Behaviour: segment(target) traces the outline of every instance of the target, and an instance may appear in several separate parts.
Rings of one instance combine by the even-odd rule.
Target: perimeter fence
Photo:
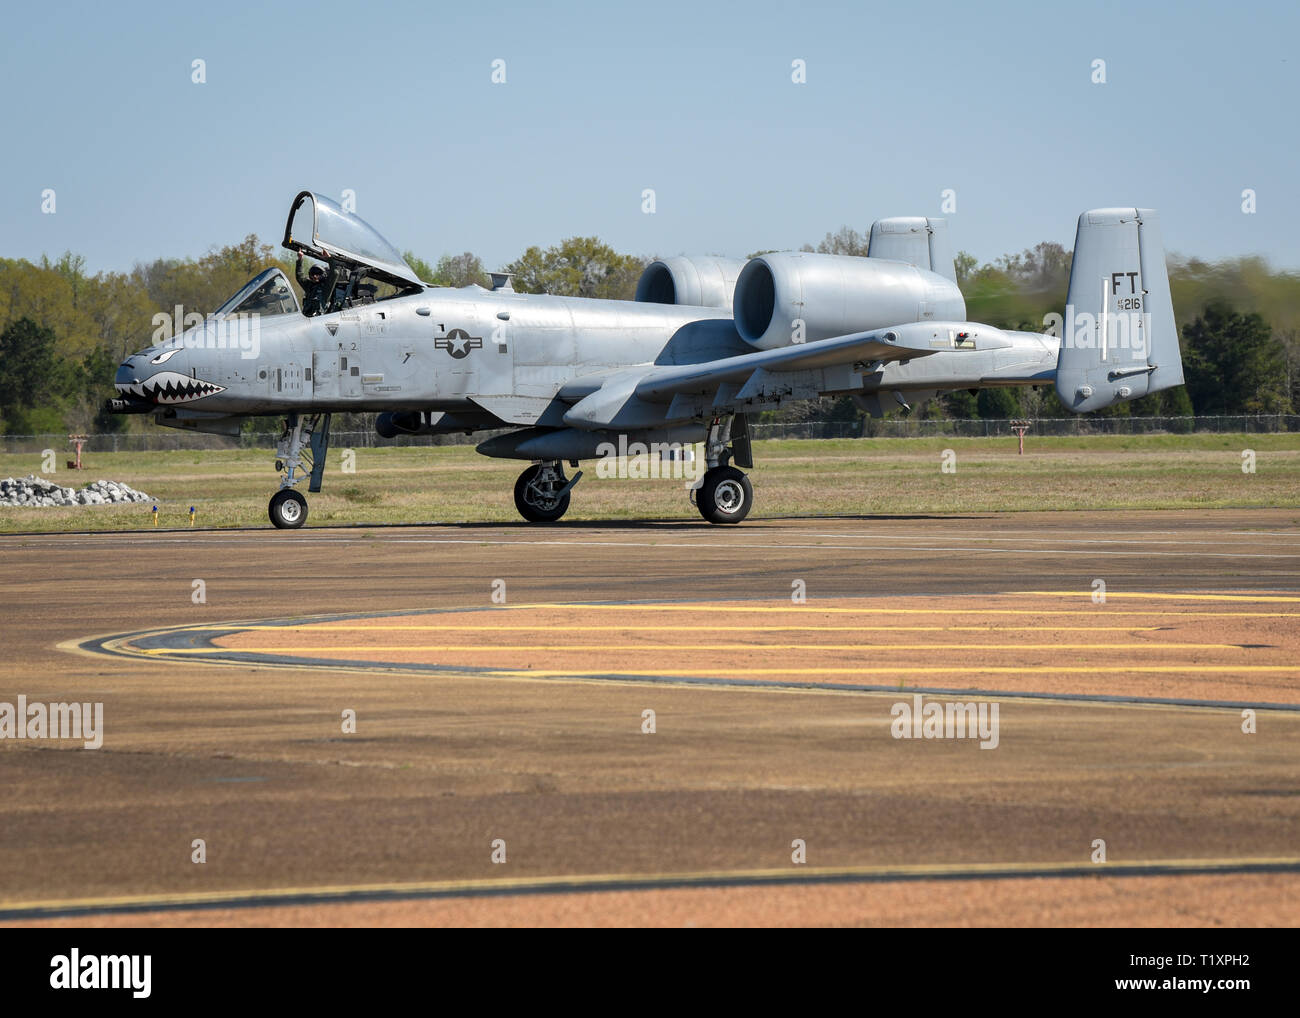
[[[1071,436],[1212,433],[1300,433],[1300,414],[1172,417],[1084,417],[1028,419],[1028,435]],[[881,419],[866,418],[860,421],[815,421],[750,424],[754,439],[806,439],[957,437],[997,437],[1014,435],[1013,425],[1027,423],[1023,420]],[[87,435],[82,450],[87,453],[171,451],[248,448],[273,450],[280,433],[276,430],[247,431],[234,438],[156,427],[138,432]],[[417,447],[475,444],[503,431],[476,432],[472,435],[415,435],[384,439],[372,430],[332,430],[331,445],[336,448]],[[71,450],[68,434],[0,435],[0,453],[41,454],[50,448],[60,455]]]

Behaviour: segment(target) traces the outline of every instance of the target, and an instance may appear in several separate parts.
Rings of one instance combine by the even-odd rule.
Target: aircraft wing
[[[876,370],[881,364],[935,354],[940,348],[931,345],[932,336],[947,335],[947,323],[917,323],[871,331],[684,365],[650,366],[643,372],[622,371],[577,401],[563,417],[570,427],[649,426],[665,420],[664,403],[672,403],[666,419],[694,416],[702,399],[718,403],[807,398],[817,395],[813,373],[822,368],[861,363],[864,370]]]
[[[640,380],[634,391],[638,397],[652,401],[660,401],[681,393],[703,393],[713,391],[723,382],[745,381],[759,368],[772,372],[806,370],[860,361],[867,363],[906,360],[935,353],[934,349],[907,346],[900,342],[897,331],[879,330],[824,340],[809,344],[794,345],[696,364],[656,368]]]

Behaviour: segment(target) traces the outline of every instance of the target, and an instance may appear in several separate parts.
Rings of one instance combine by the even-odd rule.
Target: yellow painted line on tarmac
[[[1257,867],[1300,867],[1300,857],[1221,858],[1112,861],[1106,863],[1048,862],[938,863],[829,868],[804,866],[767,869],[693,871],[676,873],[590,874],[419,882],[328,885],[0,902],[0,912],[24,912],[36,920],[42,912],[178,909],[229,904],[231,908],[275,906],[282,899],[299,899],[291,904],[329,905],[365,896],[393,898],[549,892],[553,893],[628,890],[650,892],[741,883],[794,885],[835,881],[979,877],[995,874],[1014,876],[1090,874],[1103,878],[1108,870],[1120,869],[1130,876],[1143,869],[1155,876]]]
[[[455,666],[448,667],[458,678],[489,678],[496,681],[530,683],[542,678],[557,678],[569,682],[605,687],[611,679],[648,688],[698,689],[703,678],[695,673],[682,673],[676,676],[639,672],[542,672],[475,669],[472,673],[454,672]],[[710,675],[703,680],[704,687],[717,691],[760,693],[764,695],[853,697],[887,695],[887,691],[854,689],[851,684],[826,683],[814,685],[756,687],[730,683],[728,675]],[[390,676],[395,663],[340,659],[323,666],[307,660],[257,660],[255,668],[316,673],[332,669],[372,675]],[[1204,711],[1221,709],[1213,704],[1121,702],[1095,702],[1090,705],[1119,710],[1157,710]],[[1039,693],[1020,694],[1005,690],[997,693],[1002,700],[1031,704],[1052,703],[1073,705],[1080,702],[1073,694],[1058,695]],[[245,662],[194,656],[185,659],[190,667],[252,667]],[[167,658],[149,657],[119,640],[105,640],[104,646],[113,648],[123,654],[162,665],[167,663]],[[1224,678],[1257,668],[1220,666],[1172,668],[1180,672],[1201,670],[1216,672]],[[1113,675],[1153,670],[1147,667],[1093,669],[1095,673]],[[100,656],[95,652],[82,648],[77,641],[65,641],[59,648],[90,656]],[[1030,668],[1001,670],[1008,672],[1078,672],[1082,669]],[[824,670],[808,669],[810,674],[864,674],[856,669]],[[941,674],[968,674],[991,669],[952,668],[935,670]],[[899,674],[898,669],[880,669],[880,673],[893,677]]]
[[[1148,666],[1114,664],[1102,667],[1048,666],[989,666],[973,664],[949,667],[821,668],[800,668],[728,669],[724,672],[714,672],[699,668],[687,671],[656,668],[652,671],[655,677],[676,678],[699,677],[702,671],[708,671],[707,678],[722,679],[739,676],[782,675],[820,675],[881,676],[972,674],[1079,674],[1112,676],[1135,673],[1165,674],[1210,673],[1221,676],[1248,673],[1283,673],[1300,674],[1300,665],[1233,665],[1229,664]],[[637,672],[602,671],[577,673],[563,670],[503,670],[496,674],[523,677],[561,677],[640,678],[647,674],[644,670]]]
[[[1115,592],[1108,590],[1104,594],[1107,600],[1114,598],[1243,602],[1259,602],[1300,603],[1300,597],[1294,596],[1266,595],[1192,594],[1139,592]],[[1078,590],[1074,591],[1025,591],[1007,592],[1006,596],[1048,596],[1091,597],[1094,592],[1090,590]]]
[[[703,666],[688,670],[653,668],[652,675],[663,678],[696,678],[706,671],[708,679],[771,675],[876,676],[974,674],[1050,674],[1115,675],[1137,673],[1164,674],[1210,673],[1220,675],[1288,673],[1300,675],[1300,665],[1240,665],[1231,663],[1174,665],[1135,665],[1113,663],[1100,667],[1068,666],[999,666],[964,663],[960,665],[935,667],[775,668],[729,668],[724,672],[715,672]],[[356,647],[254,648],[126,648],[133,654],[156,659],[177,655],[196,660],[235,653],[316,654],[329,653],[369,653],[377,650],[398,653],[426,649],[418,647],[361,646]],[[589,671],[526,669],[499,667],[480,673],[514,677],[625,678],[645,678],[647,671]],[[385,663],[337,659],[340,665]],[[475,646],[465,650],[482,653],[485,647]],[[538,647],[522,647],[517,650],[543,650]],[[242,664],[247,662],[223,661],[227,664]],[[605,648],[580,647],[584,650]],[[745,645],[745,649],[753,649],[754,645]]]
[[[324,623],[305,623],[300,625],[200,625],[189,627],[196,631],[214,631],[238,628],[240,632],[265,631],[289,632],[418,631],[450,632],[454,631],[551,632],[561,628],[568,632],[665,632],[662,625],[639,626],[633,625],[588,626],[582,625],[343,625]],[[1148,632],[1161,630],[1159,626],[995,626],[991,624],[980,626],[874,626],[770,625],[720,626],[691,623],[690,632],[890,632]]]
[[[708,604],[674,605],[631,604],[627,605],[597,604],[527,604],[481,609],[485,611],[554,610],[742,613],[778,613],[878,615],[1065,615],[1078,616],[1084,609],[1031,609],[963,608],[949,600],[934,608],[855,608],[823,607],[813,604],[782,606],[741,606]],[[1186,611],[1180,612],[1149,610],[1125,607],[1129,614],[1144,616],[1169,616],[1187,618],[1211,618],[1266,617],[1300,618],[1298,612],[1236,613]],[[1071,592],[1068,596],[1079,597],[1082,592]],[[989,595],[990,599],[1008,595]]]
[[[547,651],[556,652],[597,651],[604,653],[618,653],[656,651],[692,651],[811,650],[836,651],[911,651],[1030,650],[1243,650],[1247,648],[1232,644],[1145,643],[1037,644],[824,644],[810,643],[764,644],[759,643],[705,644],[690,642],[668,644],[639,643],[616,646],[593,644],[498,645],[491,643],[469,644],[409,645],[382,643],[363,645],[342,645],[282,646],[278,645],[222,646],[199,648],[144,648],[139,652],[151,655],[229,653],[234,652],[293,653],[390,651],[397,652],[497,652]]]

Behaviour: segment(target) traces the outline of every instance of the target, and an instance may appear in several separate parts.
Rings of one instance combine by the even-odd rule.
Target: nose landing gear
[[[330,414],[317,414],[301,417],[292,413],[285,421],[282,434],[277,444],[276,469],[282,472],[280,488],[270,500],[268,507],[269,518],[276,529],[295,529],[304,525],[308,514],[307,499],[293,487],[301,479],[300,472],[305,464],[309,474],[309,492],[319,492],[329,444]]]
[[[294,489],[282,489],[271,497],[268,509],[271,521],[278,529],[295,529],[302,526],[306,521],[308,510],[306,498]]]

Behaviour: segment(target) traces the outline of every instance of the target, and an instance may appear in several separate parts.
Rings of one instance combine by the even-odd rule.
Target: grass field
[[[1017,455],[1015,438],[777,440],[754,443],[755,517],[789,515],[1097,509],[1300,507],[1300,436],[1287,434],[1208,434],[1027,438],[1025,456]],[[355,449],[355,473],[341,473],[343,450],[332,448],[321,494],[310,495],[309,525],[483,521],[518,522],[511,489],[524,463],[484,458],[470,446]],[[153,496],[160,507],[160,527],[188,526],[188,506],[196,506],[199,528],[269,525],[265,505],[278,484],[270,450],[87,453],[81,475],[61,468],[49,479],[76,488],[101,478],[124,482]],[[583,463],[584,478],[575,489],[568,521],[619,519],[698,519],[680,479],[599,478],[594,463]],[[36,509],[0,507],[0,532],[114,530],[151,527],[150,503],[124,505]],[[36,454],[0,454],[0,478],[38,473],[41,462]],[[1243,451],[1255,450],[1256,472],[1243,473]],[[940,471],[945,449],[955,453],[955,472]]]

